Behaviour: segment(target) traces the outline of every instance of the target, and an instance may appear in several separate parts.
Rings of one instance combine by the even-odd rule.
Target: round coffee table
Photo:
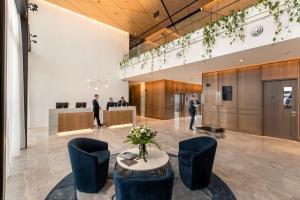
[[[167,169],[171,168],[171,166],[169,162],[169,156],[164,152],[155,148],[147,148],[148,154],[146,158],[148,162],[146,162],[142,159],[137,159],[139,158],[134,159],[137,163],[133,165],[129,166],[122,162],[121,161],[121,160],[125,159],[117,155],[117,162],[115,168],[122,176],[128,176],[144,174],[157,175],[161,175],[162,177],[165,173]],[[122,152],[129,152],[138,154],[139,152],[140,151],[136,148],[132,148]]]

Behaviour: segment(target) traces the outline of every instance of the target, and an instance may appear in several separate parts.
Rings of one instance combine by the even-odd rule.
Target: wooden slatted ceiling
[[[172,23],[167,14],[160,0],[46,0],[52,3],[75,12],[86,16],[115,27],[130,33],[134,39],[136,37],[158,24],[159,25],[140,37],[142,38],[146,38],[166,27],[170,26]],[[209,9],[215,10],[236,0],[197,0],[199,1],[191,0],[163,0],[163,1],[167,8],[169,13],[172,17],[173,23],[207,4],[213,2],[209,7]],[[208,18],[206,19],[201,19],[208,14],[200,12],[175,25],[176,29],[171,26],[168,30],[180,35],[186,34],[200,27],[209,22]],[[255,0],[240,0],[236,5],[244,7],[250,2]],[[153,13],[157,11],[158,9],[160,14],[158,18],[153,19]],[[237,9],[231,6],[221,14],[227,14],[231,9]],[[183,8],[192,3],[193,4],[183,10]],[[174,14],[182,9],[178,14]],[[217,16],[213,18],[218,18]],[[159,23],[163,21],[160,25]]]

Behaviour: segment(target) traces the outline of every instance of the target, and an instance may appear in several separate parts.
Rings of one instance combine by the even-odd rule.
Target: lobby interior
[[[1,161],[1,199],[10,200],[110,200],[168,200],[175,199],[194,200],[198,199],[295,200],[300,198],[300,97],[298,93],[300,89],[300,1],[274,0],[73,0],[3,0],[0,6],[1,12],[1,127],[0,146],[2,150]]]

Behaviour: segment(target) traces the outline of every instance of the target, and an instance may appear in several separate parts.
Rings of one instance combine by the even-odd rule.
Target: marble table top
[[[134,171],[145,171],[157,169],[167,164],[169,160],[169,156],[164,152],[158,149],[154,148],[147,148],[148,154],[146,158],[147,160],[147,162],[146,162],[142,159],[134,159],[138,162],[137,163],[131,166],[128,166],[122,162],[121,161],[121,160],[125,159],[117,155],[117,163],[123,168]],[[134,149],[129,149],[122,152],[130,152],[138,154],[139,152],[138,148],[132,148]]]

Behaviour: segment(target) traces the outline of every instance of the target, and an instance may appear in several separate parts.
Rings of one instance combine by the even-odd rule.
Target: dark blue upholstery
[[[198,137],[179,142],[179,151],[178,155],[179,169],[180,176],[182,181],[188,188],[192,190],[201,189],[207,187],[209,183],[211,175],[217,146],[217,142],[215,139],[208,137]]]
[[[172,200],[172,194],[174,179],[174,175],[173,171],[169,168],[165,176],[143,175],[139,175],[128,177],[124,177],[120,176],[116,170],[113,175],[115,185],[116,199],[119,200]]]
[[[76,189],[82,192],[91,193],[97,193],[105,184],[107,180],[108,174],[109,161],[110,153],[108,150],[108,143],[88,138],[76,138],[69,141],[68,146],[69,154],[73,173],[75,184]]]

